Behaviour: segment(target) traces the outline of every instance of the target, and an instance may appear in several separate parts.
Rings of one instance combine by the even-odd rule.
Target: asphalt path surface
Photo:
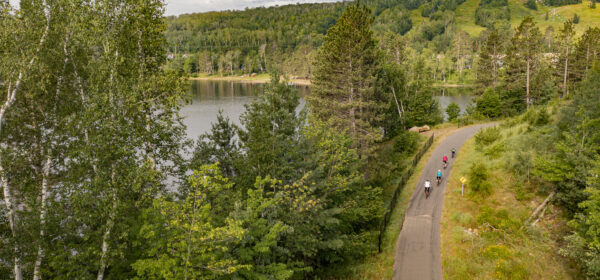
[[[450,173],[455,158],[451,158],[451,149],[455,148],[458,154],[464,143],[482,128],[496,125],[493,123],[485,124],[466,127],[456,131],[440,143],[435,149],[422,172],[406,211],[402,229],[396,245],[393,279],[412,280],[443,279],[440,249],[440,222],[447,177]],[[424,183],[428,178],[431,182],[431,192],[427,200],[424,191]],[[443,174],[441,184],[437,185],[436,176],[437,170],[442,170]],[[444,170],[442,159],[444,155],[448,156],[448,166]]]

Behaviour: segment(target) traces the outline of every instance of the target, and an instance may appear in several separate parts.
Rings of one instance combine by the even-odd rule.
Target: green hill
[[[242,11],[229,11],[189,14],[166,18],[167,28],[166,35],[172,60],[169,66],[189,74],[204,73],[227,75],[238,75],[265,72],[274,67],[294,76],[309,77],[311,72],[311,60],[321,43],[326,30],[333,24],[349,2],[300,4],[266,8],[247,9]],[[387,31],[405,35],[411,47],[419,52],[426,48],[435,53],[447,53],[452,46],[454,34],[459,30],[466,31],[474,41],[479,40],[480,33],[489,27],[499,23],[507,30],[509,23],[514,29],[526,16],[533,16],[542,32],[551,25],[556,33],[565,21],[577,14],[580,19],[575,28],[578,35],[591,26],[600,27],[600,7],[592,8],[588,0],[581,3],[555,7],[536,2],[537,10],[526,8],[527,3],[521,0],[371,0],[362,2],[370,6],[375,17],[373,29],[377,37],[382,37]],[[565,2],[578,0],[543,0],[547,3]]]

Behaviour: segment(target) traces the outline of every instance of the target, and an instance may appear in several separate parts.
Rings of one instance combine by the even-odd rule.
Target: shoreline
[[[189,80],[194,80],[215,81],[227,81],[244,83],[259,84],[265,84],[270,81],[270,77],[267,75],[259,75],[254,77],[242,76],[214,76],[194,77],[190,77]],[[307,86],[311,86],[311,81],[308,79],[300,79],[292,78],[288,80],[288,84],[294,85]],[[283,80],[283,76],[280,78]]]
[[[191,77],[187,79],[191,80],[214,81],[226,81],[243,83],[258,84],[265,84],[270,81],[270,77],[266,74],[261,74],[254,77],[245,76],[209,76]],[[311,80],[303,78],[291,78],[288,80],[288,84],[293,85],[304,86],[308,86],[312,85]],[[433,84],[432,87],[435,88],[471,88],[475,87],[474,85],[466,84]],[[284,76],[281,76],[281,80],[284,80]]]

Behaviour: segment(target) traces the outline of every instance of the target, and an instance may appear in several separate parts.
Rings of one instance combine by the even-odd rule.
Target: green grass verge
[[[444,140],[447,136],[458,129],[455,124],[446,123],[435,127],[433,131],[436,135],[433,143],[429,149],[423,156],[416,167],[414,173],[408,181],[404,190],[400,194],[396,206],[393,211],[389,224],[382,238],[382,253],[370,256],[358,263],[350,265],[338,274],[333,274],[337,277],[327,279],[348,279],[352,280],[365,279],[391,279],[393,274],[393,266],[395,258],[397,239],[400,233],[404,217],[405,212],[411,197],[416,187],[417,182],[420,177],[422,172],[432,153],[440,142]],[[425,134],[423,139],[427,139],[430,134]]]
[[[519,136],[527,130],[526,123],[509,128],[502,129],[502,138],[487,147],[477,149],[474,138],[467,141],[459,152],[449,177],[442,213],[441,232],[441,249],[444,279],[577,279],[577,273],[564,258],[560,257],[557,252],[566,227],[566,221],[560,208],[553,206],[547,208],[544,216],[536,226],[520,228],[523,223],[547,195],[535,193],[535,188],[528,183],[518,183],[507,164],[513,141],[523,140]],[[488,170],[488,181],[492,187],[492,193],[487,197],[471,193],[468,181],[465,190],[465,195],[461,197],[461,184],[459,180],[463,176],[467,178],[471,167],[474,162],[484,163]],[[491,155],[492,146],[498,147],[492,157],[484,155]]]

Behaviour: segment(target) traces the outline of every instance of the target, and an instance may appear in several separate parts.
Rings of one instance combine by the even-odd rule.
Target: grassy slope
[[[462,30],[468,33],[472,36],[477,36],[482,31],[486,29],[481,26],[475,24],[475,12],[481,0],[466,0],[465,2],[458,6],[455,12],[455,18],[457,26]]]
[[[527,16],[533,16],[542,32],[549,26],[553,27],[555,31],[559,31],[566,19],[572,19],[575,13],[580,16],[580,23],[575,26],[578,34],[582,33],[589,27],[600,27],[600,5],[595,9],[589,8],[589,1],[585,0],[581,4],[577,4],[557,7],[548,7],[538,4],[538,10],[531,10],[525,7],[523,1],[519,0],[509,0],[509,8],[511,12],[511,26],[516,27]],[[467,0],[458,6],[455,12],[455,20],[458,27],[472,36],[478,36],[481,31],[485,30],[485,28],[475,24],[475,11],[479,4],[480,0]],[[420,16],[420,9],[411,12],[411,17],[414,27],[418,26],[424,20],[429,20]],[[550,12],[548,21],[544,20],[546,12]]]
[[[460,150],[450,176],[443,207],[441,236],[442,244],[441,248],[444,279],[573,279],[577,272],[571,269],[567,262],[557,254],[560,238],[566,229],[566,222],[559,208],[551,206],[547,209],[544,216],[534,228],[518,229],[521,225],[541,202],[545,195],[531,193],[530,189],[515,187],[512,173],[503,168],[506,158],[502,155],[496,159],[488,158],[476,150],[473,137]],[[468,195],[468,185],[464,197],[461,197],[461,186],[459,179],[467,174],[471,165],[475,161],[486,162],[489,173],[489,181],[493,187],[493,193],[487,198]],[[479,218],[485,206],[494,210],[493,217],[498,217],[498,211],[506,211],[509,218],[503,220],[509,227],[494,229],[485,226],[484,219]],[[504,138],[520,133],[526,128],[523,125],[503,130]],[[467,229],[477,229],[478,234],[468,234]]]

